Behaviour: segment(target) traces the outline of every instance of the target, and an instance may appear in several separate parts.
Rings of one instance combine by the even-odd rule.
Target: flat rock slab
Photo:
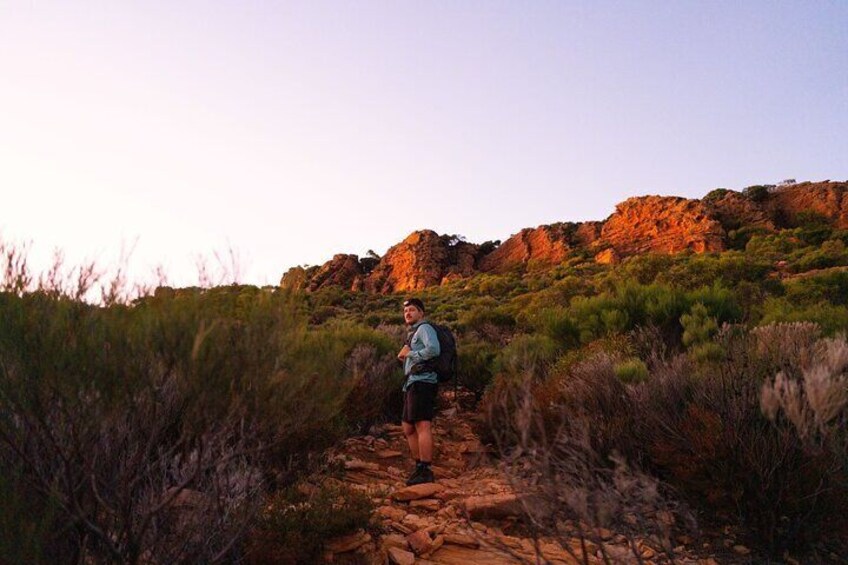
[[[431,497],[435,494],[444,490],[444,486],[437,483],[427,483],[423,484],[415,485],[403,488],[392,493],[391,498],[397,501],[408,501]]]
[[[412,552],[401,549],[397,547],[388,547],[388,555],[391,563],[398,565],[414,565],[415,561],[415,556]]]
[[[514,494],[505,493],[499,494],[467,497],[461,504],[472,519],[489,518],[505,518],[513,516],[519,516],[523,514],[523,509],[518,497]]]
[[[380,450],[375,452],[376,456],[381,459],[385,459],[399,457],[403,454],[399,451],[385,449],[387,450]]]
[[[480,545],[479,541],[475,538],[469,535],[461,534],[444,534],[444,544],[457,545],[474,549],[478,548]]]
[[[401,521],[405,517],[408,512],[406,510],[392,506],[386,505],[387,506],[382,506],[376,509],[374,513],[382,518],[389,519],[395,521]]]
[[[410,507],[415,508],[422,508],[429,511],[437,511],[441,508],[441,504],[439,500],[433,499],[420,499],[411,501]]]
[[[401,549],[408,550],[409,548],[408,544],[406,540],[405,536],[398,534],[391,533],[393,534],[388,534],[381,537],[380,540],[383,546],[387,547],[397,547]]]
[[[514,565],[520,562],[514,557],[506,553],[482,549],[476,549],[455,545],[450,545],[446,543],[431,555],[430,559],[434,562],[443,565]]]
[[[376,471],[380,470],[380,466],[376,463],[372,463],[363,461],[358,459],[353,459],[345,461],[344,466],[346,470],[356,471],[359,470]]]

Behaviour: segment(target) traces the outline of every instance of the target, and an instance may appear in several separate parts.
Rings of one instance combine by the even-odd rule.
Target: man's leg
[[[404,421],[402,424],[402,428],[403,432],[406,437],[410,450],[412,456],[417,462],[420,458],[420,451],[419,438],[417,434],[417,425]]]
[[[414,428],[416,435],[416,450],[420,457],[415,457],[423,462],[432,463],[433,443],[431,421],[418,421],[414,423]]]
[[[432,427],[430,420],[421,420],[415,422],[415,427],[420,458],[416,475],[410,479],[410,483],[417,484],[434,482],[435,478],[431,468],[433,449]]]

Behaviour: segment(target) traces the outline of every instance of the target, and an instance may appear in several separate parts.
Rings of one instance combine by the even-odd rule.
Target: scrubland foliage
[[[764,555],[809,549],[835,532],[848,532],[843,510],[848,504],[848,253],[848,233],[802,214],[791,228],[775,233],[743,228],[731,235],[734,249],[720,254],[640,255],[607,267],[577,253],[555,268],[481,275],[419,292],[433,320],[449,325],[459,337],[459,380],[489,419],[478,429],[483,440],[499,446],[500,462],[516,482],[537,495],[527,505],[527,520],[538,532],[563,537],[562,520],[576,520],[585,541],[600,545],[602,527],[653,540],[674,558],[673,534],[705,524],[739,524],[749,532],[746,542]],[[39,278],[28,271],[25,250],[2,246],[0,309],[0,493],[0,556],[11,562],[68,561],[257,562],[299,539],[307,563],[319,551],[320,539],[298,525],[331,517],[326,536],[363,524],[362,512],[333,515],[338,493],[298,493],[291,488],[322,451],[348,433],[365,431],[378,421],[399,418],[401,373],[394,356],[405,335],[398,297],[329,289],[313,292],[232,285],[213,288],[158,289],[131,300],[122,280],[104,284],[97,306],[84,301],[99,276],[93,266],[67,271],[61,265]]]
[[[656,516],[658,511],[678,512],[674,500],[726,521],[737,515],[752,533],[752,539],[778,554],[829,535],[848,501],[848,445],[846,441],[848,344],[844,337],[820,338],[818,325],[804,323],[766,326],[749,331],[743,327],[725,325],[713,339],[720,356],[706,359],[690,351],[672,355],[652,355],[638,365],[627,358],[633,350],[607,343],[602,350],[574,363],[553,366],[544,382],[526,380],[523,389],[513,381],[498,379],[487,397],[490,433],[500,446],[511,469],[522,478],[530,468],[532,476],[544,478],[538,487],[561,500],[560,509],[594,527],[587,535],[594,540],[597,528],[609,527],[631,501],[627,493],[599,480],[622,471],[620,466],[662,482],[656,492],[674,495],[653,500],[662,507],[643,506],[630,512],[643,517]],[[583,475],[563,473],[562,468],[584,459]],[[662,525],[656,521],[642,524],[644,535],[657,534]]]
[[[160,290],[132,301],[93,305],[80,300],[89,290],[81,277],[76,287],[44,282],[34,287],[22,260],[8,255],[0,305],[0,489],[4,503],[0,512],[0,556],[11,562],[205,562],[236,561],[244,558],[243,538],[255,522],[266,494],[291,482],[313,455],[349,432],[390,416],[388,397],[400,384],[393,342],[383,334],[348,322],[310,328],[302,300],[291,293],[236,286],[207,289]]]

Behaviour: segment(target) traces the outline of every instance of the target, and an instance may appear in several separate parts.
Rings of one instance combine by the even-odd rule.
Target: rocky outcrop
[[[765,204],[781,227],[792,227],[798,224],[800,217],[803,213],[812,213],[822,217],[829,221],[836,227],[842,229],[848,228],[848,182],[831,182],[827,181],[818,183],[805,182],[776,188],[771,193]]]
[[[308,290],[314,291],[327,286],[337,286],[345,288],[353,288],[355,282],[363,277],[363,270],[357,255],[341,254],[337,254],[328,262],[321,266],[308,283],[307,286]]]
[[[604,223],[598,244],[613,248],[620,257],[649,252],[672,254],[690,250],[698,253],[724,251],[725,230],[701,201],[676,197],[646,196],[631,198],[617,205],[615,213]]]
[[[467,243],[450,236],[440,235],[431,230],[416,231],[399,244],[389,249],[375,269],[364,281],[364,289],[371,292],[386,293],[416,290],[438,285],[458,277],[467,277],[476,273],[475,264],[477,245]]]
[[[718,190],[711,193],[702,201],[707,209],[719,222],[725,231],[734,230],[744,226],[749,227],[758,227],[773,231],[775,226],[767,210],[741,193],[730,190]]]
[[[575,247],[588,245],[597,239],[600,231],[600,224],[596,222],[588,222],[583,224],[569,223],[561,223],[524,229],[507,240],[495,250],[481,258],[478,265],[479,270],[485,272],[503,273],[518,268],[529,267],[549,267],[563,262]]]
[[[777,186],[769,185],[750,187],[742,193],[725,189],[714,190],[702,200],[659,196],[634,197],[618,204],[614,213],[604,222],[560,223],[524,229],[496,247],[497,241],[479,245],[468,243],[455,236],[440,235],[430,230],[415,231],[380,258],[372,253],[360,260],[356,255],[337,255],[321,267],[296,267],[289,270],[281,282],[281,286],[312,291],[331,286],[377,293],[413,291],[472,276],[481,272],[498,273],[556,266],[576,253],[594,257],[599,264],[615,264],[630,256],[644,252],[675,253],[690,251],[698,253],[723,251],[734,230],[749,228],[772,230],[795,226],[810,220],[810,216],[822,218],[835,227],[848,229],[848,183],[827,181]]]

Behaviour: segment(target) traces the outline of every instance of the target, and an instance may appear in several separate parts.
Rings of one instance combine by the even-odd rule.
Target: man
[[[440,352],[440,346],[436,332],[431,325],[426,322],[423,302],[416,298],[410,298],[404,302],[403,316],[408,328],[408,335],[406,343],[396,357],[404,364],[404,373],[407,377],[403,387],[404,399],[402,426],[409,445],[412,457],[416,460],[416,468],[407,481],[408,485],[427,483],[435,481],[431,467],[433,447],[432,426],[437,396],[438,377],[434,371],[421,371],[420,364],[438,356]]]

